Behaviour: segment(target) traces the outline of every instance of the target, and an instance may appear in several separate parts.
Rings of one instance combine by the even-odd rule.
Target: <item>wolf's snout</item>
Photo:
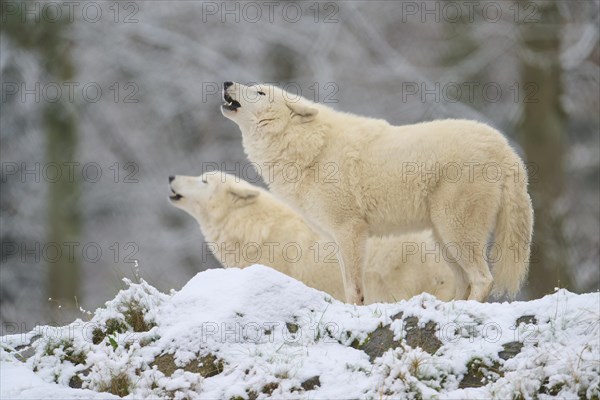
[[[224,87],[223,91],[223,95],[224,103],[221,108],[231,111],[236,111],[239,107],[240,109],[241,105],[240,102],[234,99],[227,91],[227,89],[233,85],[233,82],[224,82],[223,87]]]
[[[171,184],[175,179],[176,177],[172,175],[171,175],[168,177],[169,181],[169,188],[171,192],[171,196],[169,196],[169,198],[171,201],[175,201],[179,200],[184,197],[183,196],[175,191],[171,185]]]

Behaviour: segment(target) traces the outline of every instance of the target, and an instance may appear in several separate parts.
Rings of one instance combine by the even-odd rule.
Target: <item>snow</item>
[[[29,368],[21,363],[12,361],[3,360],[0,370],[0,381],[1,385],[0,398],[5,399],[77,399],[116,399],[120,397],[105,393],[100,393],[89,390],[81,389],[75,389],[44,381]]]
[[[557,395],[562,398],[598,398],[600,379],[600,297],[599,293],[575,294],[562,290],[538,300],[508,303],[479,303],[471,301],[442,302],[427,293],[399,303],[356,306],[345,304],[267,267],[257,265],[244,269],[216,269],[199,273],[179,291],[163,294],[144,282],[132,283],[86,321],[80,320],[61,328],[38,327],[28,334],[1,337],[1,398],[117,398],[109,393],[114,377],[126,377],[122,394],[127,398],[303,398],[450,398],[454,399],[511,398],[520,393],[525,398],[547,398]],[[430,334],[442,345],[431,354],[409,343],[409,317],[417,317],[419,328],[433,322],[436,330]],[[372,360],[358,343],[370,343],[386,325],[400,343]],[[485,368],[486,382],[480,387],[459,387],[473,360],[479,360]],[[522,348],[514,357],[505,359],[499,355],[510,342],[522,342]],[[142,312],[142,330],[135,333],[130,313],[131,307]],[[221,366],[209,374],[198,372],[198,361],[211,365],[215,359]],[[157,357],[171,354],[174,364],[169,372],[159,365]],[[120,321],[122,329],[97,337],[97,331],[106,331],[115,321]],[[303,388],[303,382],[318,376],[318,386]],[[75,375],[79,376],[82,390],[69,387]],[[517,326],[517,318],[528,317]]]

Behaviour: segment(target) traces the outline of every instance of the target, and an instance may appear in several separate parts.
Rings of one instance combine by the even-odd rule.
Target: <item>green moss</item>
[[[489,377],[491,374],[497,376],[498,378],[504,375],[500,368],[500,364],[496,361],[493,362],[491,366],[484,363],[482,359],[478,358],[472,358],[467,364],[467,372],[460,383],[458,388],[481,387],[487,385],[490,381]]]
[[[563,388],[565,384],[563,383],[558,383],[550,387],[548,386],[549,384],[549,378],[546,378],[543,382],[539,390],[540,395],[541,394],[548,394],[554,396],[558,395],[558,394]]]
[[[293,334],[297,333],[297,332],[299,328],[298,324],[287,322],[286,325],[288,331]]]
[[[108,392],[117,396],[122,397],[126,396],[130,393],[131,382],[128,375],[124,372],[112,376],[110,382],[100,386],[98,391],[104,392]]]
[[[273,392],[274,391],[279,387],[279,383],[275,382],[273,382],[266,384],[260,391],[268,396],[271,396]]]
[[[144,310],[142,306],[137,302],[132,302],[127,305],[127,310],[123,313],[125,318],[125,322],[132,328],[134,332],[145,332],[150,330],[155,325],[151,323],[146,322],[144,316]]]
[[[53,356],[54,354],[54,350],[58,349],[60,346],[60,342],[58,341],[49,340],[46,344],[44,351],[44,355],[49,356]]]
[[[86,357],[84,353],[80,351],[77,351],[73,348],[72,343],[67,347],[64,347],[65,355],[64,360],[73,363],[74,365],[81,364],[85,364],[86,362]]]
[[[127,325],[123,322],[117,319],[110,319],[106,321],[106,327],[105,332],[104,330],[105,335],[113,335],[116,333],[122,333],[127,332]]]
[[[258,397],[258,393],[256,391],[252,390],[247,390],[248,400],[256,400]]]
[[[45,356],[54,356],[55,350],[60,348],[64,354],[61,359],[61,362],[68,361],[75,365],[80,364],[85,364],[86,360],[85,353],[76,350],[73,345],[73,342],[68,340],[64,340],[60,341],[51,341],[47,343],[44,352]]]
[[[122,333],[127,332],[128,328],[127,324],[123,321],[115,318],[111,318],[106,321],[104,330],[99,328],[95,328],[92,332],[92,343],[97,345],[101,343],[105,338],[107,336],[112,336],[118,333]]]
[[[368,333],[366,338],[364,339],[366,340],[361,341],[357,338],[353,339],[349,346],[356,349],[361,350],[362,350],[362,347],[366,345],[369,341],[371,337],[371,333]],[[341,344],[347,343],[348,340],[352,337],[353,333],[349,331],[345,331],[343,338],[337,341]]]
[[[100,328],[95,328],[92,332],[92,343],[96,345],[102,342],[106,335],[105,334]]]

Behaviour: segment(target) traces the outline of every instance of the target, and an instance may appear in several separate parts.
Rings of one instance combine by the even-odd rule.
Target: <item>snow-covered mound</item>
[[[201,272],[179,291],[163,295],[145,282],[133,283],[91,316],[89,321],[78,320],[63,328],[39,327],[26,335],[2,336],[1,398],[24,398],[182,398],[256,399],[261,398],[452,398],[457,399],[599,398],[600,368],[599,322],[600,298],[599,293],[576,295],[562,290],[536,301],[482,304],[468,301],[441,302],[426,294],[399,303],[352,306],[337,301],[265,266],[255,266],[244,269],[220,269]]]

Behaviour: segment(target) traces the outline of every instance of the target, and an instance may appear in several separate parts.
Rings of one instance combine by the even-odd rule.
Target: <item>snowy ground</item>
[[[596,293],[578,295],[562,290],[538,300],[500,304],[463,301],[444,303],[426,294],[394,304],[378,304],[360,307],[343,304],[286,276],[260,265],[244,269],[220,269],[201,272],[179,291],[163,294],[144,282],[132,283],[101,309],[65,327],[38,327],[30,334],[1,336],[1,398],[53,399],[146,398],[219,398],[229,399],[284,398],[334,399],[339,398],[425,398],[456,399],[579,398],[598,399],[600,380],[600,295]]]

